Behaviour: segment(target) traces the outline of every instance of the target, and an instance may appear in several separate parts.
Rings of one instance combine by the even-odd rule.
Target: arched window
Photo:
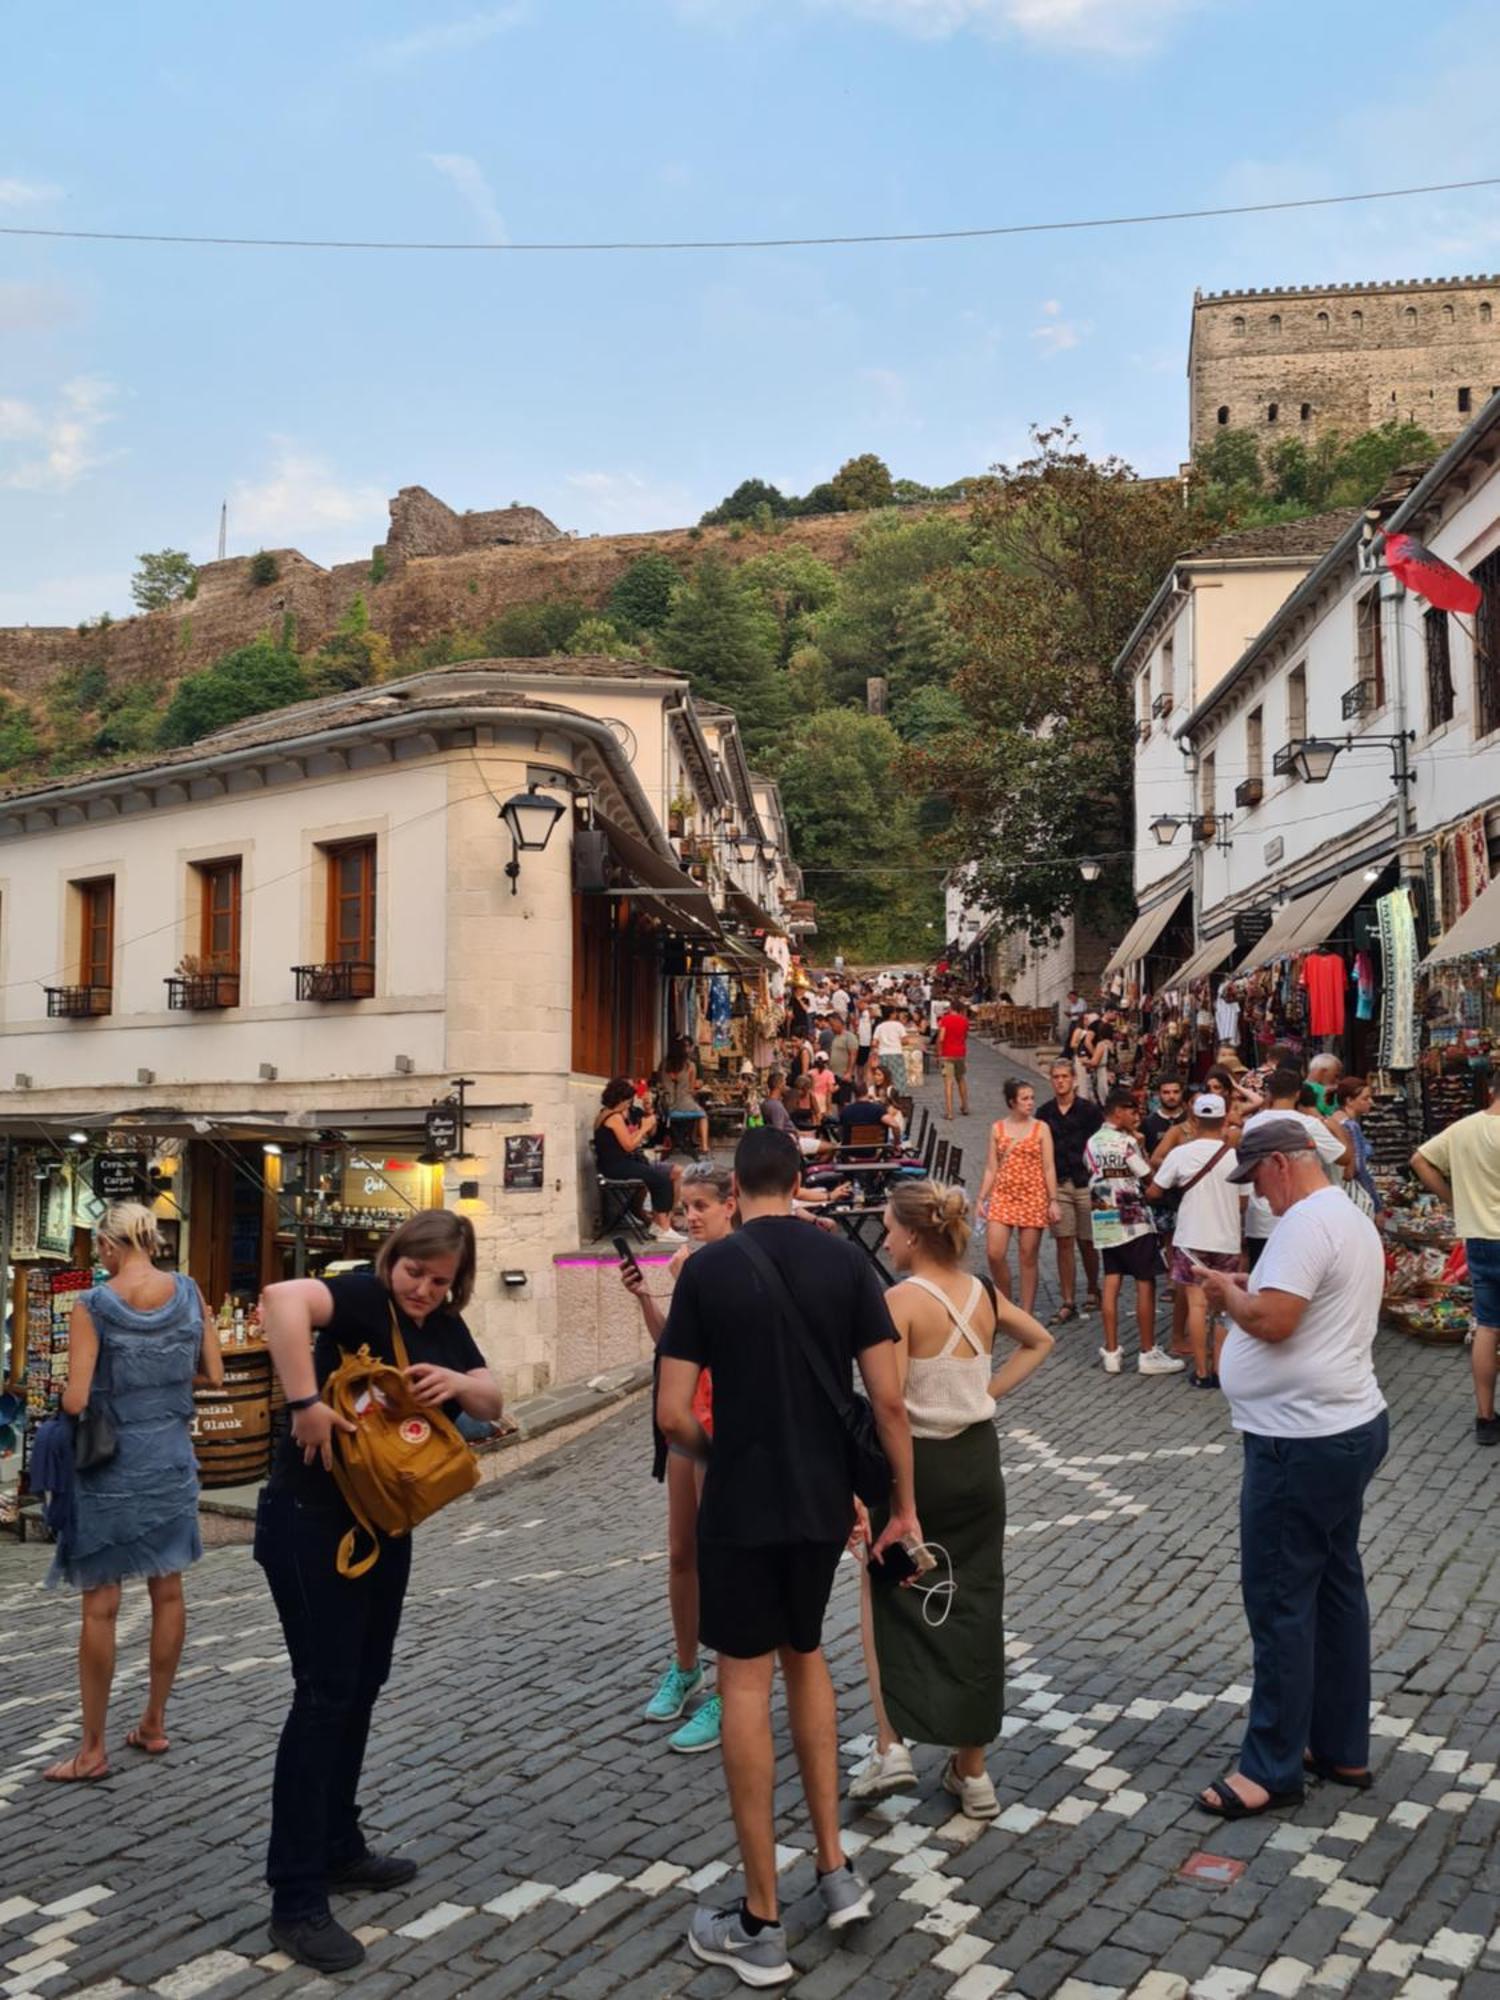
[[[1330,326],[1330,316],[1326,310],[1320,310],[1316,316],[1316,325],[1319,333],[1328,333]]]
[[[1441,310],[1444,323],[1450,325],[1454,323],[1455,314],[1454,307],[1451,303],[1444,303]]]
[[[1402,317],[1404,326],[1408,331],[1416,328],[1418,317],[1416,306],[1408,305],[1403,310]]]
[[[1230,411],[1229,406],[1219,406],[1217,413],[1217,421],[1220,426],[1228,426],[1230,419]]]
[[[1277,423],[1279,418],[1279,403],[1272,402],[1267,407],[1267,423],[1273,425]]]
[[[1303,423],[1310,421],[1312,413],[1312,408],[1311,404],[1307,402],[1302,402],[1300,410],[1300,419]]]
[[[1489,324],[1492,319],[1492,307],[1490,301],[1481,301],[1478,310],[1479,321],[1483,324]]]
[[[1282,331],[1282,316],[1278,313],[1274,313],[1269,316],[1268,327],[1272,335],[1279,335]]]
[[[1244,336],[1246,329],[1246,322],[1244,316],[1236,315],[1231,322],[1231,331],[1234,336]]]

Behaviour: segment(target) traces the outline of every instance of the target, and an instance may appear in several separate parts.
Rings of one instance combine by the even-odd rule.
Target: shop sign
[[[135,1152],[107,1152],[97,1156],[92,1163],[92,1181],[95,1194],[105,1204],[140,1201],[146,1190],[146,1160],[143,1154]]]
[[[426,1205],[423,1169],[415,1162],[378,1155],[350,1153],[347,1157],[341,1185],[341,1198],[345,1208],[386,1209],[403,1215]]]
[[[1246,955],[1270,930],[1272,922],[1272,912],[1268,909],[1240,912],[1234,919],[1235,954],[1237,959]]]
[[[455,1107],[434,1107],[424,1114],[428,1153],[440,1158],[448,1158],[457,1152],[459,1143],[459,1113]]]
[[[1265,866],[1274,866],[1282,860],[1285,848],[1284,836],[1276,836],[1266,841],[1263,850],[1263,858]]]
[[[509,1135],[505,1140],[503,1184],[506,1191],[541,1191],[544,1183],[544,1135]]]

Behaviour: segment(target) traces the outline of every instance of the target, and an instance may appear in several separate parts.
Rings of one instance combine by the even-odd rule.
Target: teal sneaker
[[[685,1670],[674,1661],[663,1677],[655,1693],[643,1711],[645,1719],[658,1722],[675,1722],[681,1717],[689,1701],[702,1688],[704,1673],[700,1664]]]
[[[696,1711],[669,1739],[669,1748],[674,1751],[689,1754],[716,1749],[720,1743],[722,1719],[722,1700],[716,1693],[699,1707]]]

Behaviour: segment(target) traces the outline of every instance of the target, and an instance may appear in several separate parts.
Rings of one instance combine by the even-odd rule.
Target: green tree
[[[1440,446],[1432,435],[1416,423],[1393,421],[1355,437],[1340,448],[1335,465],[1334,482],[1335,504],[1362,505],[1373,499],[1395,471],[1426,464],[1436,457]]]
[[[934,586],[954,566],[967,560],[974,538],[969,520],[953,515],[929,515],[906,518],[894,512],[879,516],[860,531],[851,561],[841,576],[837,601],[810,621],[810,635],[829,659],[840,698],[863,703],[866,679],[877,674],[888,679],[892,700],[927,682],[947,682],[961,653],[946,605]]]
[[[859,511],[893,505],[895,497],[890,471],[883,460],[875,453],[865,453],[844,462],[830,484],[845,511]]]
[[[640,557],[627,568],[616,582],[607,601],[607,614],[620,630],[630,632],[655,632],[666,622],[681,582],[681,575],[676,565],[664,554],[653,552]]]
[[[623,637],[613,622],[605,617],[594,616],[586,619],[576,628],[566,650],[575,657],[642,658],[642,647]]]
[[[491,656],[503,658],[531,658],[566,652],[575,632],[589,614],[585,606],[574,600],[542,600],[510,606],[486,626],[480,636],[482,650]]]
[[[307,679],[298,660],[264,639],[226,654],[205,670],[189,675],[179,684],[161,722],[157,738],[163,747],[182,747],[248,716],[297,702],[308,695]]]
[[[783,517],[794,511],[794,504],[773,485],[758,478],[750,478],[743,481],[720,503],[701,517],[701,525],[722,525],[735,520],[753,521],[761,507],[768,508],[773,517]]]
[[[695,693],[726,704],[736,712],[747,744],[758,753],[783,725],[786,717],[785,682],[775,669],[779,636],[774,617],[733,566],[716,554],[702,556],[658,635],[658,653],[667,666],[690,677]]]
[[[158,552],[141,554],[131,584],[131,596],[140,611],[149,612],[192,597],[197,591],[197,570],[184,551],[164,549]]]
[[[280,574],[278,561],[274,554],[262,549],[251,558],[248,574],[248,580],[252,587],[266,587],[277,582]]]
[[[389,640],[385,634],[366,628],[357,630],[340,629],[314,654],[304,662],[308,695],[329,695],[367,687],[395,674],[396,666]]]
[[[1194,458],[1194,465],[1201,478],[1211,485],[1226,489],[1242,488],[1250,492],[1259,492],[1264,484],[1259,446],[1253,432],[1242,428],[1222,428],[1205,444],[1200,446]]]
[[[840,585],[837,572],[806,549],[788,546],[748,559],[737,568],[740,584],[755,596],[775,621],[778,634],[778,662],[785,663],[799,644],[814,614],[831,606],[838,598]]]

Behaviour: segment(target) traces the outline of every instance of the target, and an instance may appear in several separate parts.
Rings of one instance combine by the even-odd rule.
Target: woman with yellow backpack
[[[379,1249],[373,1274],[287,1281],[267,1287],[262,1303],[266,1339],[293,1415],[258,1508],[255,1548],[281,1619],[294,1679],[294,1700],[280,1739],[274,1780],[267,1878],[272,1890],[271,1942],[318,1972],[345,1971],[364,1959],[363,1945],[330,1913],[329,1891],[397,1888],[417,1873],[411,1860],[371,1852],[360,1829],[357,1794],[374,1703],[389,1674],[410,1568],[410,1526],[473,1485],[478,1473],[453,1421],[461,1411],[484,1421],[500,1416],[501,1394],[460,1314],[472,1294],[476,1262],[473,1227],[464,1216],[428,1210],[401,1224]]]

